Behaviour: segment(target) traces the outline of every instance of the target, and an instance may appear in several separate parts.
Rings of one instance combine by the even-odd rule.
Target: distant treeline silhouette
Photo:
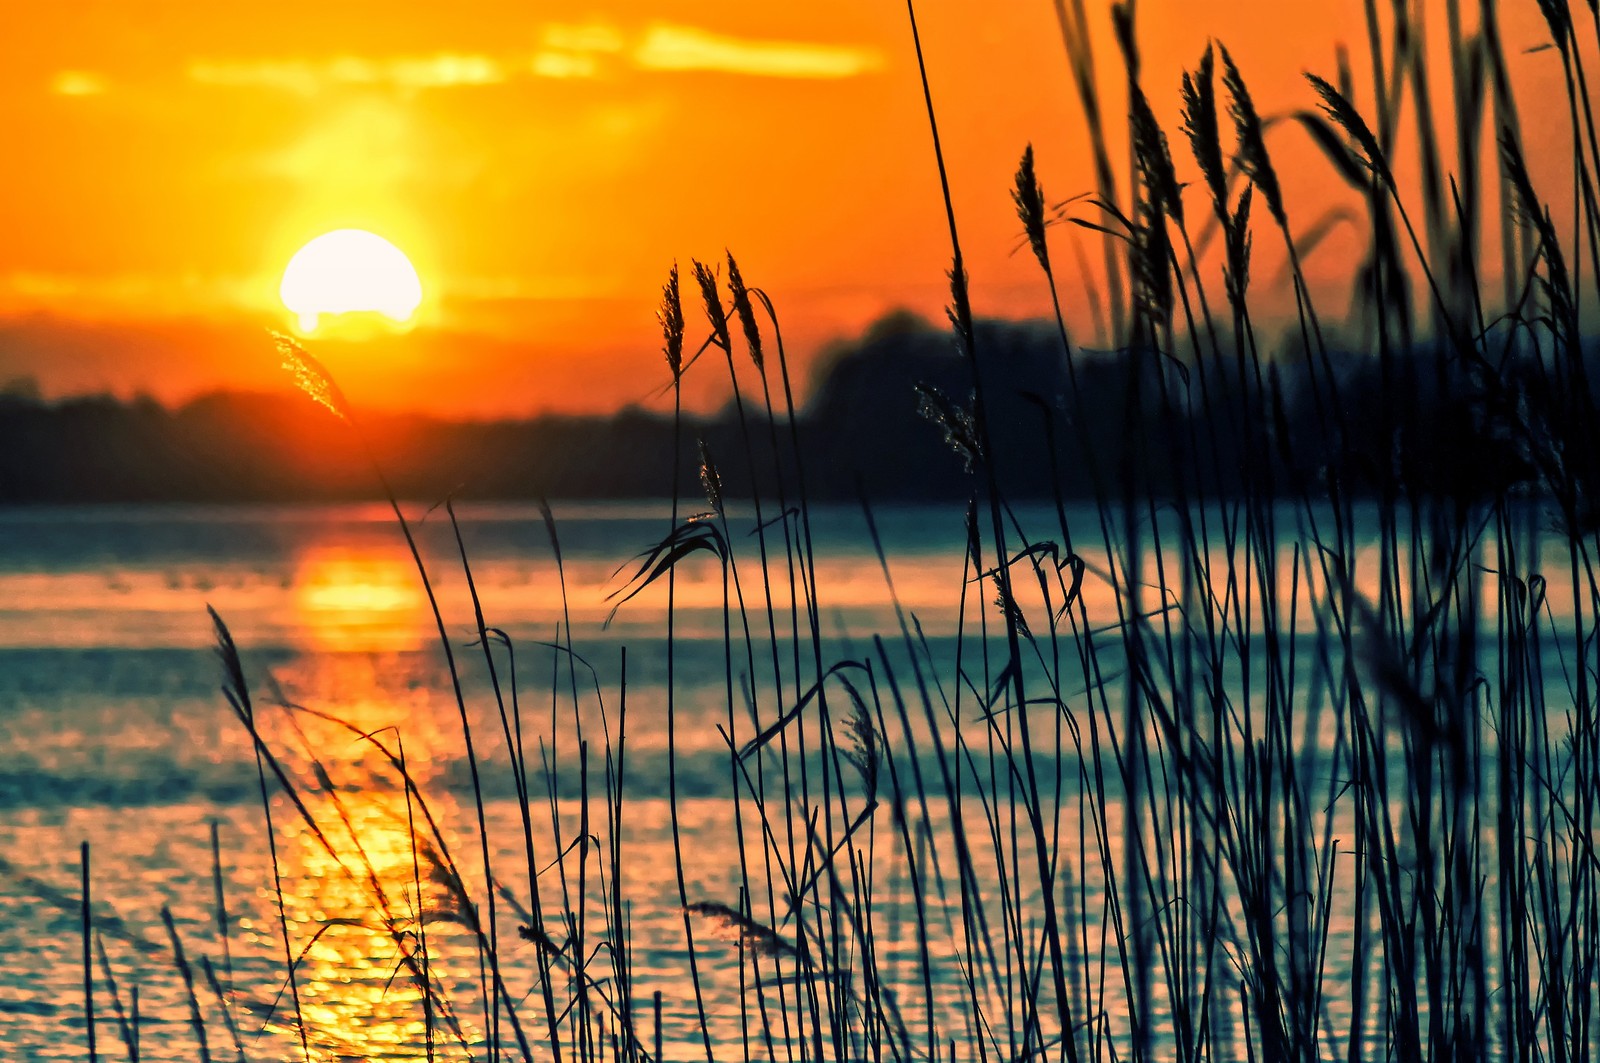
[[[1387,360],[1353,352],[1337,357],[1339,417],[1309,388],[1304,359],[1284,354],[1260,373],[1225,359],[1199,362],[1147,351],[1064,353],[1054,326],[994,320],[979,322],[976,337],[1001,485],[1011,497],[1077,497],[1166,491],[1171,469],[1199,470],[1204,493],[1223,497],[1253,486],[1283,493],[1336,477],[1355,493],[1479,497],[1531,487],[1555,467],[1594,483],[1596,426],[1578,412],[1593,407],[1561,382],[1595,378],[1592,373],[1561,373],[1530,348],[1523,364],[1484,372],[1426,350]],[[44,401],[23,386],[0,391],[0,504],[107,502],[278,502],[371,499],[380,495],[356,434],[297,395],[287,384],[282,395],[215,393],[176,408],[103,396]],[[976,445],[969,418],[973,375],[946,332],[901,312],[824,356],[796,427],[812,499],[934,500],[967,497],[974,488],[965,460]],[[454,422],[423,414],[382,414],[363,418],[361,430],[398,494],[417,499],[637,498],[663,495],[671,488],[674,433],[670,415],[629,408],[610,416],[547,415],[520,421]],[[690,483],[699,472],[698,436],[717,464],[729,496],[748,495],[753,472],[767,486],[778,474],[764,421],[741,428],[732,404],[716,416],[686,417],[679,473]]]

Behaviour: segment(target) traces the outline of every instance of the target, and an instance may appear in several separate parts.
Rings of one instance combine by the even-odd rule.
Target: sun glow
[[[348,548],[329,547],[314,549],[301,559],[295,581],[295,603],[299,619],[314,644],[319,648],[345,650],[406,649],[418,645],[425,636],[425,603],[415,584],[415,576],[404,556]]]
[[[422,300],[420,277],[404,253],[383,237],[360,229],[338,229],[312,239],[291,257],[280,284],[280,297],[287,308],[297,315],[302,332],[315,331],[322,316],[356,313],[378,313],[399,324],[410,320]]]

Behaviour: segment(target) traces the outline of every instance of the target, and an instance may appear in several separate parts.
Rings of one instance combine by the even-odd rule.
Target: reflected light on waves
[[[391,553],[335,547],[318,547],[301,556],[295,577],[294,608],[311,643],[319,649],[364,651],[416,649],[428,637],[430,628],[426,600],[411,562],[400,552]]]

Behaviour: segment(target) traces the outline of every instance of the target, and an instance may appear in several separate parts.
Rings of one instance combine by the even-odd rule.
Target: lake
[[[1339,780],[1353,672],[1327,654],[1342,643],[1303,511],[1281,510],[1272,566],[1255,575],[1280,596],[1269,622],[1181,551],[1145,551],[1136,580],[1150,638],[1204,645],[1231,664],[1197,676],[1173,659],[1132,687],[1109,554],[1096,510],[1074,506],[1063,515],[1084,563],[1080,574],[1043,549],[1012,566],[1024,661],[1012,672],[992,582],[975,580],[960,508],[884,508],[815,510],[809,525],[740,511],[676,565],[669,639],[666,578],[626,600],[632,576],[670,526],[666,503],[557,506],[550,526],[534,506],[464,506],[457,535],[445,510],[408,506],[454,656],[453,673],[406,542],[387,507],[38,509],[0,513],[0,1009],[0,1042],[9,1058],[86,1058],[79,844],[89,843],[95,929],[95,1031],[100,1054],[120,1059],[135,1028],[142,1060],[195,1059],[202,1037],[218,1057],[288,1058],[301,1054],[293,997],[316,1058],[483,1058],[546,1025],[545,984],[580,1050],[631,1036],[670,1059],[792,1056],[801,1043],[853,1058],[956,1039],[1026,1052],[1059,1040],[1039,883],[1049,877],[1071,917],[1066,967],[1107,972],[1111,984],[1061,983],[1096,1019],[1087,1038],[1104,1052],[1133,1038],[1117,945],[1125,904],[1142,905],[1154,940],[1203,949],[1208,923],[1108,891],[1107,869],[1139,868],[1174,894],[1203,877],[1188,839],[1204,816],[1183,810],[1185,786],[1152,769],[1134,784],[1159,810],[1132,856],[1127,845],[1122,701],[1227,687],[1243,728],[1275,704],[1293,706],[1299,786],[1330,801],[1305,846],[1328,866],[1317,972],[1335,987],[1323,1005],[1329,1036],[1382,1024],[1383,1000],[1345,988],[1384,968],[1363,937],[1382,923],[1369,899],[1335,912],[1356,879],[1338,844],[1363,830]],[[288,797],[228,700],[208,604],[225,621],[241,657],[260,732],[301,803]],[[1568,730],[1571,646],[1551,636],[1526,665],[1551,681],[1541,710],[1553,736]],[[1378,602],[1379,521],[1366,512],[1352,525],[1353,593]],[[1492,662],[1505,620],[1487,564],[1475,565],[1482,652]],[[1533,615],[1556,635],[1572,625],[1573,599],[1553,577]],[[1157,992],[1147,1017],[1158,1055],[1172,1055],[1174,992]],[[1398,783],[1408,769],[1403,728],[1392,721],[1373,753]],[[1031,506],[1014,517],[1040,541],[1064,539],[1055,510]],[[1073,711],[1011,711],[1010,686],[1024,683]],[[831,672],[830,747],[809,689],[820,663]],[[1204,613],[1241,617],[1232,650],[1198,621]],[[1567,565],[1563,542],[1545,535],[1529,573]],[[496,944],[503,989],[482,971],[475,923]],[[1152,714],[1146,748],[1194,754]],[[729,756],[799,703],[792,720],[739,762]],[[1218,1046],[1257,1036],[1241,1021],[1212,1019]],[[800,978],[822,955],[863,980]],[[1248,963],[1242,932],[1209,962],[1218,967]],[[1226,568],[1226,511],[1216,512],[1214,563]],[[492,643],[480,643],[463,550]],[[417,986],[417,955],[423,962],[441,1005]],[[815,570],[790,561],[809,533]],[[1239,901],[1235,882],[1215,886],[1223,909]],[[1413,585],[1426,568],[1411,557],[1400,572]],[[1492,765],[1492,734],[1471,755]],[[820,642],[805,638],[813,598]],[[286,979],[285,925],[297,977]]]

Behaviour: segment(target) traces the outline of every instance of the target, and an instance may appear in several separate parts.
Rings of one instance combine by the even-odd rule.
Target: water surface
[[[991,754],[957,766],[954,790],[968,794],[979,894],[1037,929],[1038,889],[1000,883],[989,832],[1018,814],[984,802],[1017,779],[995,747],[1017,737],[1015,716],[986,717],[978,704],[1003,687],[999,614],[966,555],[967,530],[960,510],[908,506],[875,512],[875,532],[855,509],[818,510],[809,527],[738,513],[715,541],[732,566],[701,550],[677,566],[669,664],[665,578],[622,602],[647,552],[670,527],[664,504],[558,506],[554,532],[534,507],[467,507],[455,529],[443,510],[408,509],[454,657],[454,674],[408,545],[386,507],[260,508],[148,507],[0,512],[0,946],[0,1045],[31,1058],[85,1058],[78,846],[90,843],[95,919],[117,988],[96,969],[98,1043],[122,1052],[113,996],[127,1013],[138,988],[141,1059],[194,1059],[198,1048],[187,993],[160,912],[170,908],[215,1053],[229,1039],[222,998],[252,1059],[295,1052],[278,896],[281,888],[306,1025],[322,1058],[412,1058],[427,1053],[428,1022],[397,951],[394,930],[428,926],[430,958],[457,1011],[433,1021],[441,1056],[480,1055],[498,1020],[487,1012],[473,938],[440,869],[454,865],[488,920],[475,794],[482,794],[506,992],[539,1022],[538,946],[518,935],[536,906],[554,928],[581,911],[589,934],[601,932],[611,865],[569,848],[586,835],[619,845],[640,1037],[655,1035],[652,993],[662,992],[661,1036],[668,1059],[702,1055],[677,872],[687,901],[749,907],[777,924],[786,902],[772,852],[807,860],[801,789],[843,786],[845,810],[869,812],[864,778],[829,777],[823,763],[793,761],[789,804],[774,796],[764,839],[752,803],[758,786],[782,791],[773,757],[740,777],[728,755],[803,696],[815,662],[789,635],[807,627],[806,571],[790,561],[805,535],[813,544],[821,661],[917,692],[903,718],[882,686],[887,763],[936,778],[933,738]],[[873,934],[889,999],[905,1001],[905,1027],[919,1038],[927,1013],[968,1042],[1019,1034],[973,1027],[959,917],[937,883],[921,881],[935,969],[924,972],[905,848],[948,877],[952,808],[933,803],[926,836],[900,836],[886,811],[864,821],[861,881],[881,919]],[[1043,591],[1019,581],[1017,605],[1034,626],[1026,675],[1069,680],[1059,696],[1091,713],[1093,678],[1118,691],[1120,613],[1097,513],[1074,508],[1064,532],[1052,510],[1017,515],[1038,542],[1053,542]],[[1097,815],[1121,864],[1120,783],[1101,783],[1104,805],[1086,801],[1086,763],[1058,723],[1036,752],[1038,772],[1063,796],[1051,830],[1080,926],[1106,926],[1092,840]],[[783,984],[755,986],[729,926],[694,916],[701,994],[718,1054],[739,1055],[763,1013],[776,1028],[800,1007]],[[1326,633],[1326,601],[1298,514],[1284,510],[1278,578],[1286,604],[1278,635],[1313,648]],[[323,833],[309,829],[258,759],[248,731],[226,699],[208,604],[224,619],[241,653],[259,726]],[[1043,638],[1073,571],[1061,561],[1069,535],[1084,561],[1079,614],[1105,649],[1095,673],[1077,661],[1067,616],[1060,642]],[[1146,554],[1138,578],[1158,624],[1162,584],[1194,559]],[[1294,696],[1314,708],[1327,685],[1311,665],[1296,674]],[[1349,979],[1337,948],[1357,930],[1353,914],[1334,925],[1329,977]],[[520,747],[530,767],[527,827],[508,750]],[[495,641],[491,666],[478,639],[468,572]],[[627,811],[618,827],[601,822],[615,771]],[[480,770],[475,784],[452,678],[459,680]],[[390,755],[399,754],[422,795],[407,795]],[[671,761],[666,709],[669,667],[675,687]],[[1338,739],[1330,723],[1308,739],[1329,751]],[[1564,647],[1551,640],[1546,668],[1559,675]],[[1352,550],[1374,552],[1374,532],[1364,524]],[[1571,604],[1551,591],[1549,616],[1570,616]],[[1480,622],[1491,633],[1497,620],[1490,592]],[[213,886],[213,830],[224,909]],[[668,795],[679,794],[676,848]],[[767,895],[740,900],[746,877]],[[1009,857],[1027,863],[1027,832]],[[424,798],[439,835],[421,827]]]

